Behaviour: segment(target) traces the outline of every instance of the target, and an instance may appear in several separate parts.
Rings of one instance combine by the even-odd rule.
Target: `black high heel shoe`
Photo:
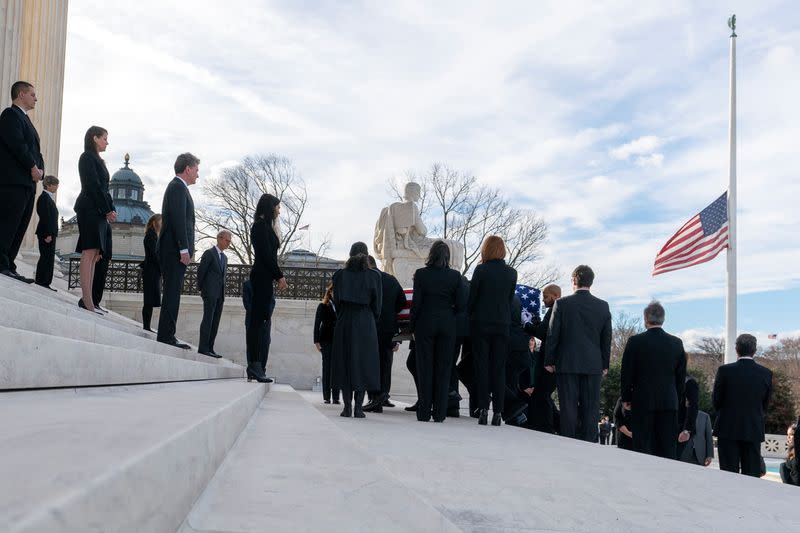
[[[352,415],[352,411],[351,404],[346,402],[342,411],[340,414],[341,417],[351,417]]]
[[[254,375],[249,371],[247,371],[247,380],[248,382],[252,382],[254,380],[260,383],[268,383],[272,381],[264,376],[261,377]]]
[[[492,418],[491,425],[496,426],[500,426],[502,421],[502,417],[500,413],[494,413]]]
[[[487,425],[488,413],[488,409],[479,409],[478,412],[479,413],[478,420],[478,424],[481,425]]]

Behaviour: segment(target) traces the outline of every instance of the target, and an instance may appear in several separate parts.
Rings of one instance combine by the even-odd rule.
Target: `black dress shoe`
[[[176,340],[172,341],[157,340],[159,342],[172,346],[183,349],[189,349],[191,348],[188,344],[182,343]]]
[[[492,418],[491,425],[496,426],[500,426],[502,422],[502,418],[501,413],[494,413]]]
[[[260,383],[268,383],[272,381],[270,380],[264,376],[257,376],[253,374],[248,370],[247,373],[247,381],[250,382],[254,380]]]
[[[391,408],[395,407],[395,404],[391,403],[388,399],[385,399],[382,403],[382,407],[386,407]]]
[[[416,412],[418,407],[417,402],[414,403],[414,404],[403,409],[406,411],[411,412]]]
[[[340,400],[336,399],[334,399],[332,403],[338,405],[341,403]]]
[[[5,270],[0,273],[9,277],[15,279],[24,283],[31,284],[36,280],[17,274],[19,273],[9,270]]]
[[[356,406],[353,411],[353,417],[356,418],[366,418],[366,416],[363,410],[360,406]]]
[[[211,351],[198,351],[200,354],[215,358],[220,358],[223,357]]]
[[[220,358],[224,357],[213,350],[210,350],[211,355],[218,358]]]
[[[448,407],[446,416],[452,418],[459,418],[460,416],[460,409],[457,407],[452,407],[454,408],[449,408]]]
[[[478,412],[479,413],[478,420],[478,424],[481,425],[487,425],[488,419],[488,409],[479,409]]]
[[[332,402],[328,399],[325,399],[324,402],[324,404],[329,404]]]
[[[351,404],[346,403],[341,413],[340,414],[341,417],[351,417],[352,415],[352,409]]]
[[[362,408],[364,412],[367,412],[382,413],[382,407],[381,403],[375,402],[374,401],[368,403]]]

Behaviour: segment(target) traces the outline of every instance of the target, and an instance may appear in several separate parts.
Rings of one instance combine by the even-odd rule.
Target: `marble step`
[[[231,365],[231,361],[223,359],[216,359],[197,353],[196,349],[185,350],[161,343],[147,337],[134,334],[116,327],[116,323],[104,320],[76,307],[62,308],[50,307],[43,303],[38,305],[10,300],[0,294],[0,307],[3,311],[0,315],[0,326],[40,333],[151,353],[216,364]]]
[[[150,332],[144,331],[140,323],[112,311],[102,316],[91,313],[78,307],[79,296],[66,291],[54,292],[34,284],[28,285],[4,276],[0,275],[0,296],[9,300],[40,306],[56,312],[62,312],[71,318],[77,318],[99,324],[103,324],[115,329],[155,341],[156,335]]]
[[[50,391],[26,391],[0,394],[0,451],[0,531],[11,533],[173,532],[179,527],[195,501],[216,471],[268,390],[265,385],[229,380],[212,382],[164,384]]]
[[[250,423],[180,528],[180,533],[239,533],[273,531],[311,532],[328,531],[368,532],[419,531],[458,531],[448,519],[405,487],[353,438],[328,420],[288,386],[275,385],[256,411]],[[370,423],[363,420],[349,419],[350,424]]]
[[[71,387],[234,378],[244,377],[244,368],[229,362],[225,363],[196,361],[132,349],[128,349],[0,326],[0,390],[38,388]]]

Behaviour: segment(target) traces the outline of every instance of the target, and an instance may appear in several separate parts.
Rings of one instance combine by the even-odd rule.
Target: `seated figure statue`
[[[393,203],[387,207],[383,208],[376,224],[374,239],[374,249],[385,271],[395,276],[403,287],[411,288],[414,271],[423,266],[431,246],[437,239],[427,237],[427,229],[422,220],[416,203],[420,198],[421,191],[420,185],[414,182],[408,182],[404,189],[404,201]],[[458,271],[463,267],[464,255],[463,246],[455,240],[442,239],[450,248],[451,259],[450,266]]]

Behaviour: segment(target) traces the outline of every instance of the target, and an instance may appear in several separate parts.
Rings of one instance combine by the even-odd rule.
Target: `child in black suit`
[[[59,179],[48,174],[43,180],[43,190],[37,201],[36,209],[39,219],[35,234],[36,233],[38,239],[40,256],[37,265],[35,279],[36,284],[55,290],[50,287],[53,276],[57,233],[58,235],[58,211],[55,201],[55,194],[59,185]]]

